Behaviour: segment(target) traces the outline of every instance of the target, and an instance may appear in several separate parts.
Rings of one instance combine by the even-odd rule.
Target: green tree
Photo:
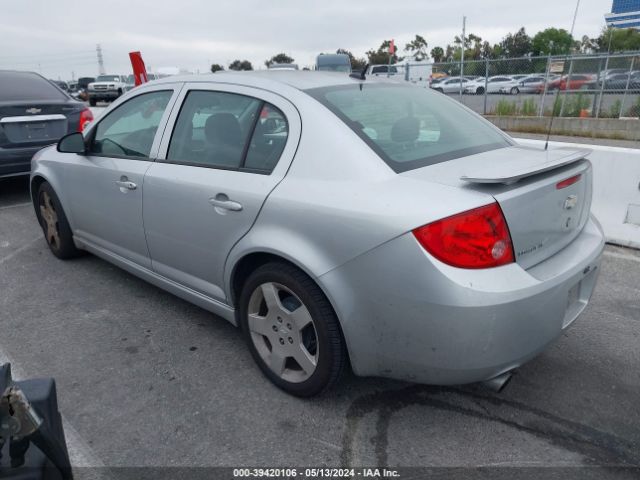
[[[504,37],[500,44],[502,56],[509,58],[513,58],[526,56],[530,54],[532,50],[532,40],[526,32],[524,27],[522,27],[514,34],[510,33]]]
[[[574,46],[574,40],[570,33],[563,29],[548,28],[534,35],[532,43],[533,55],[546,55],[550,54],[555,55],[568,54]]]
[[[389,61],[389,52],[390,40],[384,40],[380,46],[377,50],[370,50],[366,52],[369,64],[387,64]],[[395,53],[393,54],[391,63],[396,63],[404,58],[399,56]]]
[[[223,71],[224,69],[224,67],[222,65],[218,64],[212,64],[211,67],[211,72],[214,73],[218,71]]]
[[[604,28],[600,36],[595,41],[600,52],[605,52],[609,51],[609,45],[611,46],[610,51],[614,52],[635,51],[640,50],[640,31],[630,28],[626,29],[610,28]]]
[[[430,54],[434,62],[438,63],[443,61],[445,57],[445,52],[441,47],[437,46],[432,49],[431,48]]]
[[[419,62],[425,60],[428,56],[428,44],[424,37],[416,34],[414,40],[413,40],[406,44],[404,50],[411,52],[415,60]]]
[[[235,60],[228,66],[229,70],[242,71],[248,71],[253,70],[253,67],[250,61],[246,60]]]
[[[336,54],[344,54],[348,56],[350,60],[352,69],[355,71],[363,69],[367,62],[366,58],[356,58],[349,50],[339,48],[336,52]]]
[[[294,59],[286,54],[284,53],[280,53],[276,55],[265,61],[265,66],[269,67],[273,64],[284,64],[293,63]]]

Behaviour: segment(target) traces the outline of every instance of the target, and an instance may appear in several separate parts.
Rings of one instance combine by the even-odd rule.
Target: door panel
[[[77,164],[70,168],[65,176],[65,186],[73,205],[74,235],[147,268],[151,267],[142,221],[142,201],[144,177],[160,144],[161,133],[170,113],[171,106],[177,96],[178,87],[174,85],[164,85],[148,90],[119,104],[103,116],[100,120],[87,134],[88,154],[79,157]]]
[[[145,177],[144,204],[144,219],[145,231],[153,268],[157,273],[217,300],[225,301],[225,289],[222,282],[225,263],[229,252],[238,240],[249,231],[268,195],[284,176],[294,155],[300,136],[301,127],[298,112],[288,101],[268,92],[242,87],[217,85],[209,87],[186,85],[178,101],[183,104],[181,109],[175,108],[166,130],[173,132],[173,141],[165,134],[160,149],[160,159],[150,167]],[[251,110],[253,103],[248,103],[247,111],[226,106],[227,96],[219,102],[209,102],[215,107],[199,108],[197,117],[189,117],[188,95],[194,90],[231,93],[259,99],[261,108]],[[215,129],[236,133],[238,126],[228,113],[235,115],[243,138],[248,137],[243,150],[244,160],[239,167],[234,167],[237,149],[230,145],[220,145]],[[281,115],[286,119],[288,131],[283,130]],[[185,116],[177,122],[178,110],[182,110]],[[194,132],[184,133],[184,125],[193,128]],[[227,134],[223,138],[237,137],[238,133]],[[197,130],[201,127],[209,129],[208,133]],[[281,141],[282,147],[274,148]]]

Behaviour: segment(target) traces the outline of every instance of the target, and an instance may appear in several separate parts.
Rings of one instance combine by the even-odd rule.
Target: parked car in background
[[[385,65],[370,65],[364,75],[371,76],[395,76],[400,74],[396,66],[392,65],[391,66]]]
[[[112,101],[118,98],[124,93],[126,85],[126,76],[122,75],[101,75],[96,78],[96,81],[89,84],[87,89],[89,102],[91,106],[95,106],[98,101]]]
[[[94,77],[80,77],[77,82],[77,92],[74,96],[74,98],[79,99],[84,101],[88,101],[89,97],[88,96],[88,85],[96,80]]]
[[[511,85],[513,81],[510,76],[501,75],[493,76],[485,80],[485,78],[481,78],[477,80],[466,83],[464,93],[471,94],[484,94],[486,89],[487,93],[493,94],[494,93],[500,93],[501,88],[506,85]]]
[[[67,82],[68,86],[69,92],[70,93],[77,91],[78,86],[78,82],[74,80]]]
[[[67,83],[67,82],[59,80],[50,80],[50,82],[54,84],[60,88],[62,90],[67,93],[70,91],[69,86]]]
[[[131,90],[136,87],[135,86],[135,78],[133,74],[129,74],[126,78],[124,89],[124,93]],[[147,73],[147,79],[148,81],[152,81],[157,79],[161,77],[157,74],[153,73]]]
[[[570,79],[568,75],[564,75],[549,82],[548,86],[548,90],[580,90],[595,89],[597,86],[596,76],[589,74],[571,74]]]
[[[84,134],[72,134],[34,156],[31,189],[35,211],[52,254],[62,259],[75,257],[82,249],[93,253],[242,327],[241,333],[259,368],[274,384],[293,395],[312,396],[335,384],[347,365],[361,376],[381,376],[432,384],[459,384],[490,380],[499,387],[509,378],[509,372],[536,356],[566,331],[587,305],[596,283],[604,241],[602,229],[590,214],[593,170],[585,149],[541,149],[520,146],[506,134],[453,99],[409,83],[316,72],[257,72],[167,78],[140,86],[110,106]]]
[[[613,75],[628,73],[629,73],[629,69],[627,68],[614,68],[612,69],[608,69],[601,71],[598,75],[598,83],[602,83],[607,80],[607,79]]]
[[[521,93],[539,93],[540,87],[544,88],[545,78],[544,76],[528,75],[523,76],[521,75],[511,76],[512,81],[500,87],[500,93],[515,95]]]
[[[316,57],[316,71],[328,71],[350,73],[352,72],[351,62],[349,56],[345,54],[321,54]]]
[[[604,83],[603,87],[606,91],[610,92],[614,91],[619,92],[623,92],[627,90],[635,93],[640,91],[640,71],[636,71],[629,73],[629,72],[621,74],[614,74],[609,76]]]
[[[74,100],[59,88],[37,73],[29,72],[0,70],[0,177],[12,176],[29,174],[31,157],[44,146],[56,143],[62,136],[72,132],[81,132],[93,118],[91,111],[82,103]]]
[[[458,93],[462,90],[463,91],[466,84],[468,84],[471,80],[457,76],[458,77],[448,77],[437,83],[431,85],[431,88],[439,92],[444,93]]]

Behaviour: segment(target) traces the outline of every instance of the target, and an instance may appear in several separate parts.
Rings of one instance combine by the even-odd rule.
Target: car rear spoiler
[[[548,171],[582,160],[592,152],[588,149],[575,149],[561,148],[550,150],[543,150],[531,148],[517,147],[522,152],[514,152],[514,158],[506,162],[499,162],[487,165],[473,165],[460,179],[467,182],[485,184],[513,184],[524,178]]]

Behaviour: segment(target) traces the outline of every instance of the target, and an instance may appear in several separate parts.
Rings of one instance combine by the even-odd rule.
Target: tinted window
[[[264,103],[257,99],[241,95],[223,92],[201,91],[191,91],[187,95],[178,117],[170,143],[167,160],[174,162],[203,166],[236,169],[241,167],[250,135],[259,119],[259,112]]]
[[[373,83],[336,86],[306,90],[309,94],[325,105],[351,128],[397,173],[469,155],[512,145],[495,127],[471,114],[456,102],[423,88],[402,85]]]
[[[173,91],[159,91],[139,95],[121,105],[110,113],[97,125],[94,137],[90,147],[90,153],[118,157],[131,157],[148,158],[150,153],[154,138],[163,114],[172,95]]]
[[[265,103],[261,110],[258,122],[256,124],[253,135],[250,142],[244,166],[249,169],[267,172],[271,172],[277,163],[284,149],[288,136],[288,124],[285,116],[277,107]]]
[[[58,100],[63,101],[69,99],[66,95],[53,85],[47,80],[34,73],[28,72],[0,72],[0,101],[22,101],[29,102],[43,100]]]

